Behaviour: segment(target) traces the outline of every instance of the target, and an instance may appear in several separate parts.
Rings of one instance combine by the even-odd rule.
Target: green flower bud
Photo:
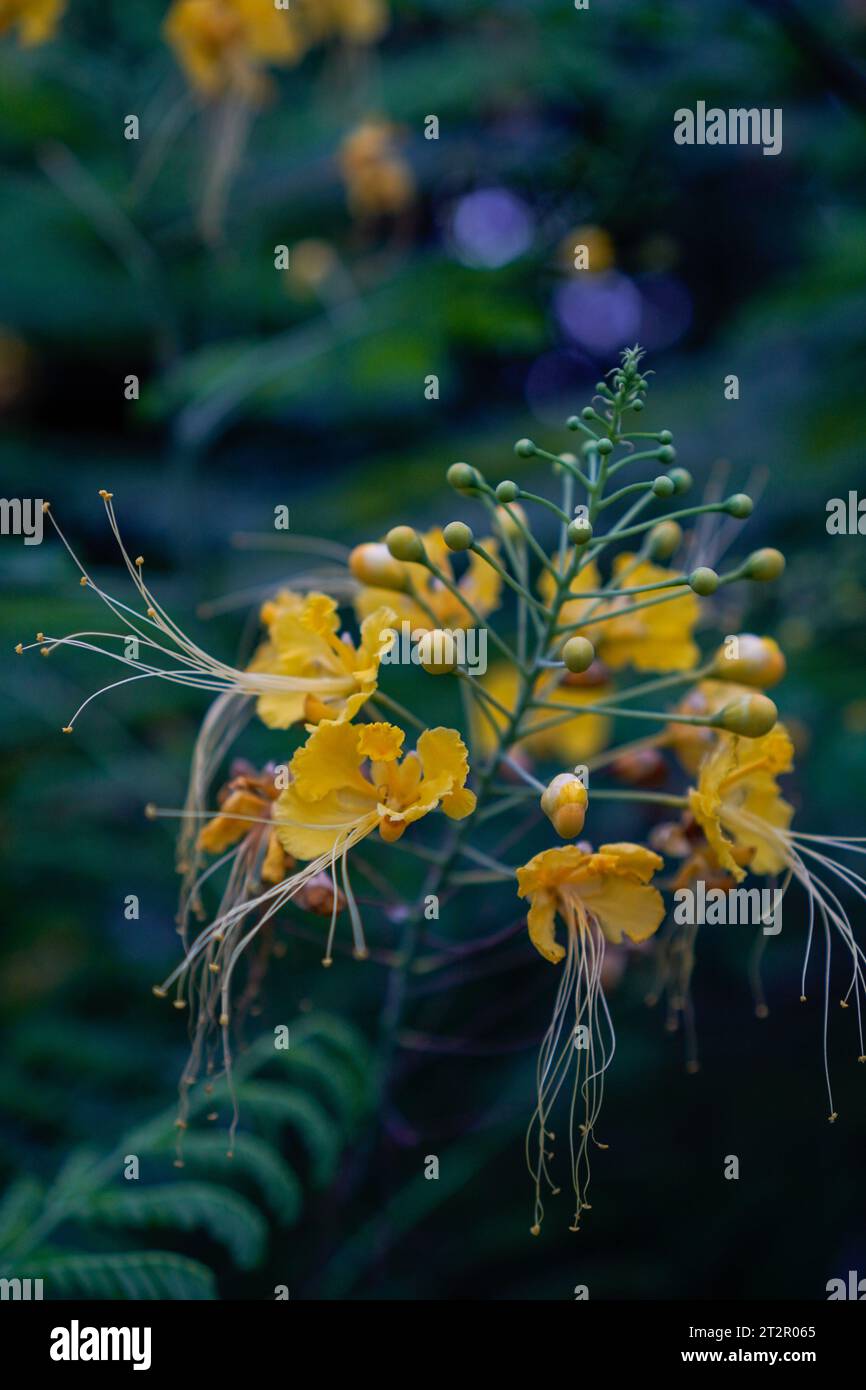
[[[688,492],[692,486],[693,482],[692,475],[685,469],[679,468],[669,470],[668,475],[673,481],[675,486],[675,490],[678,495]]]
[[[786,562],[783,553],[773,548],[764,548],[752,553],[744,563],[743,570],[745,577],[757,581],[772,581],[780,577],[784,570]]]
[[[519,457],[525,458],[534,457],[536,452],[536,447],[533,441],[527,438],[524,438],[517,441],[514,446],[514,453]]]
[[[585,421],[589,421],[596,418],[596,413],[592,406],[586,406],[581,412],[582,419]]]
[[[475,494],[484,482],[482,475],[474,468],[464,462],[456,462],[449,467],[446,476],[448,482],[456,491],[466,494]]]
[[[631,404],[631,409],[635,412],[640,413],[644,408],[644,402],[639,399],[635,399]]]
[[[660,444],[665,445],[672,443],[673,436],[670,430],[665,430],[658,432],[658,439]]]
[[[664,561],[670,558],[679,547],[682,541],[682,529],[676,521],[662,521],[649,532],[647,552],[650,558],[655,561]]]
[[[665,444],[660,447],[657,454],[659,460],[666,464],[674,461],[676,457],[676,450],[670,444]]]
[[[566,427],[570,430],[575,431],[580,428],[580,417],[573,415],[566,419]]]
[[[719,576],[714,570],[708,567],[699,567],[689,575],[688,580],[689,585],[695,593],[701,596],[708,596],[714,593],[719,585]]]
[[[581,674],[587,670],[595,659],[595,652],[592,643],[583,636],[572,636],[563,646],[562,655],[566,668],[574,674]]]
[[[759,694],[749,694],[741,697],[727,705],[712,719],[712,726],[749,738],[757,738],[769,733],[777,721],[778,713],[776,705],[766,696]]]
[[[674,481],[669,476],[662,474],[654,480],[651,491],[656,497],[665,498],[672,496],[676,489]]]
[[[613,452],[614,446],[613,442],[609,439],[603,438],[598,440],[596,447],[598,453],[602,455],[608,455]]]
[[[424,548],[420,538],[415,530],[408,526],[398,526],[391,529],[386,536],[386,544],[390,553],[395,559],[405,562],[423,563],[425,556]]]
[[[520,493],[520,489],[518,484],[511,480],[503,480],[496,487],[496,496],[500,503],[510,503],[516,501]]]
[[[472,530],[466,523],[455,521],[446,525],[443,531],[443,539],[450,550],[458,552],[470,549],[474,542],[474,535]]]
[[[443,675],[454,671],[458,665],[457,650],[454,634],[450,631],[442,629],[434,629],[425,633],[418,642],[419,661],[426,673],[433,675]]]
[[[734,494],[725,501],[724,506],[726,511],[731,515],[739,519],[744,519],[750,516],[753,510],[753,503],[751,498],[745,494]]]
[[[592,538],[593,530],[591,523],[588,520],[576,518],[569,523],[567,530],[567,535],[572,544],[577,545],[584,545]]]

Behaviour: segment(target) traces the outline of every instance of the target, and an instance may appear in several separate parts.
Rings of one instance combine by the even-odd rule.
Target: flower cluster
[[[864,957],[833,879],[863,895],[865,880],[830,856],[831,848],[864,852],[857,842],[799,834],[778,780],[793,770],[794,744],[768,694],[785,676],[785,658],[771,637],[741,632],[709,645],[698,641],[718,590],[742,581],[773,582],[785,561],[776,549],[757,550],[722,571],[704,564],[676,565],[693,518],[748,518],[753,504],[745,494],[687,506],[691,475],[676,463],[670,431],[637,430],[650,384],[634,347],[568,426],[582,441],[579,455],[518,441],[517,459],[549,464],[558,488],[557,500],[507,478],[494,485],[467,463],[453,464],[446,475],[457,495],[486,514],[483,540],[463,519],[420,532],[403,524],[347,553],[338,598],[318,589],[279,588],[260,610],[263,637],[248,665],[238,668],[210,655],[164,611],[120,536],[110,492],[101,496],[138,602],[130,606],[100,589],[78,560],[82,585],[96,592],[122,626],[118,633],[39,634],[35,645],[47,655],[64,645],[100,652],[130,669],[116,684],[150,678],[194,686],[214,695],[197,740],[184,808],[150,813],[180,816],[181,926],[186,954],[157,993],[194,1012],[192,1054],[181,1084],[181,1129],[189,1088],[218,1067],[230,1071],[238,1007],[232,979],[250,951],[270,942],[275,921],[307,912],[330,917],[323,962],[332,964],[340,916],[349,916],[355,958],[369,954],[364,925],[351,880],[350,855],[371,836],[380,844],[382,882],[395,847],[420,855],[429,868],[422,895],[396,915],[406,935],[388,962],[403,982],[382,1015],[392,1042],[409,1003],[427,896],[479,881],[527,902],[528,941],[559,976],[553,1015],[538,1057],[536,1105],[526,1140],[535,1197],[533,1233],[541,1231],[545,1185],[555,1191],[552,1116],[560,1104],[574,1127],[567,1138],[576,1230],[585,1209],[605,1079],[614,1052],[614,1029],[605,995],[606,953],[639,952],[656,937],[659,983],[674,1023],[690,1016],[689,980],[696,936],[669,919],[664,893],[699,882],[736,885],[749,876],[803,885],[810,910],[802,993],[817,928],[823,938],[828,984],[831,938],[841,941],[851,969],[843,1005],[854,999],[860,1024]],[[484,630],[497,653],[487,675],[476,675],[458,658],[420,657],[423,670],[453,681],[463,700],[462,729],[432,724],[394,698],[395,667],[382,661],[398,620],[428,640],[449,631]],[[290,758],[260,771],[238,763],[212,803],[222,765],[254,713],[273,734],[277,757],[290,737],[297,742]],[[645,838],[595,844],[602,807],[632,803],[666,813]],[[517,809],[532,811],[537,847],[522,866],[502,859],[514,835],[497,842],[497,823]],[[417,822],[443,826],[435,846],[417,843]],[[224,888],[215,912],[204,906],[211,880],[223,874]],[[437,680],[428,686],[434,709],[445,689]],[[639,726],[636,738],[618,738],[630,720]],[[247,973],[258,984],[261,959]]]

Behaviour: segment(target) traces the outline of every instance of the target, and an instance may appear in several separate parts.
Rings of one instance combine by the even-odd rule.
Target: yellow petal
[[[555,925],[556,903],[553,895],[544,891],[540,891],[533,895],[527,918],[527,924],[531,942],[545,959],[555,964],[559,963],[565,955],[565,950],[555,939]]]
[[[359,749],[359,728],[350,724],[330,721],[320,723],[309,736],[305,745],[296,751],[291,761],[290,768],[298,794],[308,801],[315,800],[341,788],[351,788],[365,796],[375,797],[374,790],[358,769],[366,756]]]
[[[359,753],[364,757],[378,761],[389,762],[399,758],[405,736],[404,731],[391,723],[377,722],[360,726],[357,745]]]
[[[629,879],[614,875],[607,877],[595,877],[581,882],[579,891],[581,900],[598,921],[607,940],[613,944],[620,943],[624,934],[635,942],[644,941],[654,934],[663,920],[665,913],[664,900],[656,888]]]

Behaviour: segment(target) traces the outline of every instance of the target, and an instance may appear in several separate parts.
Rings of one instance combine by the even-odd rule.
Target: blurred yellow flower
[[[610,732],[610,720],[602,714],[581,714],[581,707],[593,704],[609,692],[609,687],[562,683],[559,671],[540,674],[535,683],[533,695],[574,709],[574,718],[534,733],[533,727],[556,717],[556,712],[549,709],[534,710],[524,718],[523,724],[527,731],[516,746],[534,758],[555,760],[567,764],[580,763],[605,748]],[[518,697],[520,682],[519,672],[508,662],[494,663],[481,681],[481,687],[509,711],[513,711]],[[492,754],[496,744],[494,729],[502,730],[506,722],[505,716],[489,702],[485,706],[487,714],[480,713],[481,700],[475,707],[474,726],[479,748],[485,754]]]
[[[388,606],[377,607],[361,624],[360,644],[356,647],[347,635],[338,636],[339,621],[337,601],[322,593],[310,593],[304,597],[286,590],[263,606],[261,618],[268,630],[268,639],[257,650],[247,670],[260,674],[257,714],[271,728],[285,729],[300,721],[350,720],[376,690],[381,655],[388,647],[396,614]],[[267,676],[274,676],[273,690],[267,690]],[[295,681],[287,690],[287,677]]]
[[[700,652],[691,635],[699,617],[699,601],[688,588],[683,595],[621,617],[615,616],[593,627],[590,635],[598,653],[608,666],[616,670],[630,665],[638,670],[661,673],[689,669],[697,663]],[[626,581],[627,588],[661,582],[678,577],[677,572],[645,561],[630,568]],[[613,599],[601,611],[614,614],[625,608],[661,597],[651,593]],[[632,565],[635,557],[623,552],[614,562],[614,575]]]
[[[66,8],[66,0],[0,0],[0,36],[17,26],[19,42],[23,46],[35,46],[45,42],[54,36],[60,19]]]
[[[786,836],[793,814],[793,807],[782,798],[776,779],[777,775],[791,771],[793,763],[793,745],[785,728],[778,723],[768,734],[754,740],[721,733],[717,744],[705,757],[698,772],[697,786],[688,790],[689,809],[703,831],[718,864],[740,883],[748,871],[737,861],[736,851],[748,851],[749,870],[756,874],[775,874],[785,868],[789,860]]]
[[[330,853],[339,854],[378,827],[382,838],[391,843],[400,838],[408,825],[440,806],[445,815],[460,820],[474,811],[476,796],[464,786],[469,772],[467,749],[456,730],[443,728],[428,729],[419,736],[416,749],[400,760],[404,731],[388,723],[355,724],[323,722],[310,735],[305,745],[294,754],[290,766],[292,781],[278,799],[275,811],[276,829],[285,851],[305,861]],[[360,769],[369,760],[369,776]]]
[[[558,913],[563,918],[570,932],[586,932],[591,918],[599,925],[606,941],[616,944],[625,936],[638,943],[655,934],[665,914],[663,897],[650,883],[653,874],[664,865],[660,856],[637,844],[626,842],[601,846],[597,853],[572,844],[542,851],[517,871],[519,896],[531,899],[527,922],[531,942],[545,958],[556,965],[567,953],[555,938],[555,920]]]
[[[299,62],[309,46],[294,13],[276,8],[271,0],[174,0],[164,24],[164,33],[192,85],[208,99],[230,92],[254,102],[260,102],[268,92],[268,82],[263,70],[269,65],[286,66]]]
[[[424,566],[416,563],[392,561],[392,565],[399,565],[420,602],[416,602],[411,594],[364,585],[356,599],[356,609],[361,619],[380,605],[388,604],[395,610],[398,618],[410,621],[415,630],[429,631],[434,626],[427,609],[435,616],[437,628],[467,628],[474,625],[475,618],[462,602]],[[500,605],[501,578],[477,553],[469,552],[467,567],[456,587],[481,616],[485,617]],[[444,540],[442,530],[437,528],[421,536],[427,554],[436,566],[453,581],[454,577],[450,551]],[[495,558],[498,554],[498,541],[486,537],[481,544]]]
[[[339,151],[338,162],[346,187],[349,207],[354,216],[362,219],[396,214],[408,207],[414,197],[415,185],[410,165],[395,151],[399,129],[387,121],[372,119],[361,124],[344,139]]]

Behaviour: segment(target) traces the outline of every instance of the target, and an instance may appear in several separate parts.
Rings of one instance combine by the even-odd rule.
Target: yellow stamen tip
[[[333,957],[329,957],[322,958],[322,967],[329,968],[333,963]]]
[[[215,1122],[218,1117],[218,1112],[214,1111],[208,1113],[206,1117],[209,1122]]]
[[[356,949],[353,952],[354,959],[359,960],[365,960],[369,958],[369,950],[365,947]]]
[[[174,1123],[177,1128],[184,1130],[188,1127],[186,1123],[182,1118],[177,1118]]]
[[[843,999],[839,1001],[842,1008],[847,1008],[849,1007],[847,1002]]]
[[[800,998],[800,1002],[806,1002],[807,1000],[807,996],[801,994]]]
[[[156,818],[157,812],[157,807],[152,803],[147,803],[144,808],[144,814],[146,818],[151,819]]]
[[[181,1168],[185,1167],[183,1159],[175,1159],[173,1162],[173,1166],[176,1168]]]
[[[47,513],[51,505],[49,501],[43,501],[42,506],[42,512]]]
[[[540,1225],[536,1224],[530,1228],[530,1234],[536,1237],[540,1235],[541,1229]]]
[[[146,610],[148,618],[156,618],[156,610],[151,607]]]
[[[186,1001],[182,999],[175,999],[173,1002],[173,1007],[178,1010],[182,1010],[186,1008]]]
[[[113,494],[105,489],[99,489],[99,496],[104,500],[109,500],[113,498]]]
[[[41,643],[45,641],[45,633],[39,630],[36,634],[36,641]]]
[[[82,575],[79,580],[80,587],[86,587],[89,581],[87,575]]]
[[[73,726],[64,726],[61,731],[66,734],[70,734],[73,733]]]
[[[19,642],[15,648],[15,652],[20,655],[23,654],[23,644]]]
[[[135,565],[141,567],[144,563],[144,556],[139,556],[134,561]]]
[[[210,962],[208,969],[213,973],[219,973],[220,969],[220,965],[215,962]]]
[[[159,986],[152,986],[152,992],[155,996],[159,998],[163,998],[167,997],[167,993],[165,989]]]
[[[220,1015],[219,1022],[220,1027],[227,1027],[229,1023],[229,1016],[226,1012]]]
[[[829,1122],[832,1123],[838,1118],[838,1112],[833,1111],[829,1117]]]

